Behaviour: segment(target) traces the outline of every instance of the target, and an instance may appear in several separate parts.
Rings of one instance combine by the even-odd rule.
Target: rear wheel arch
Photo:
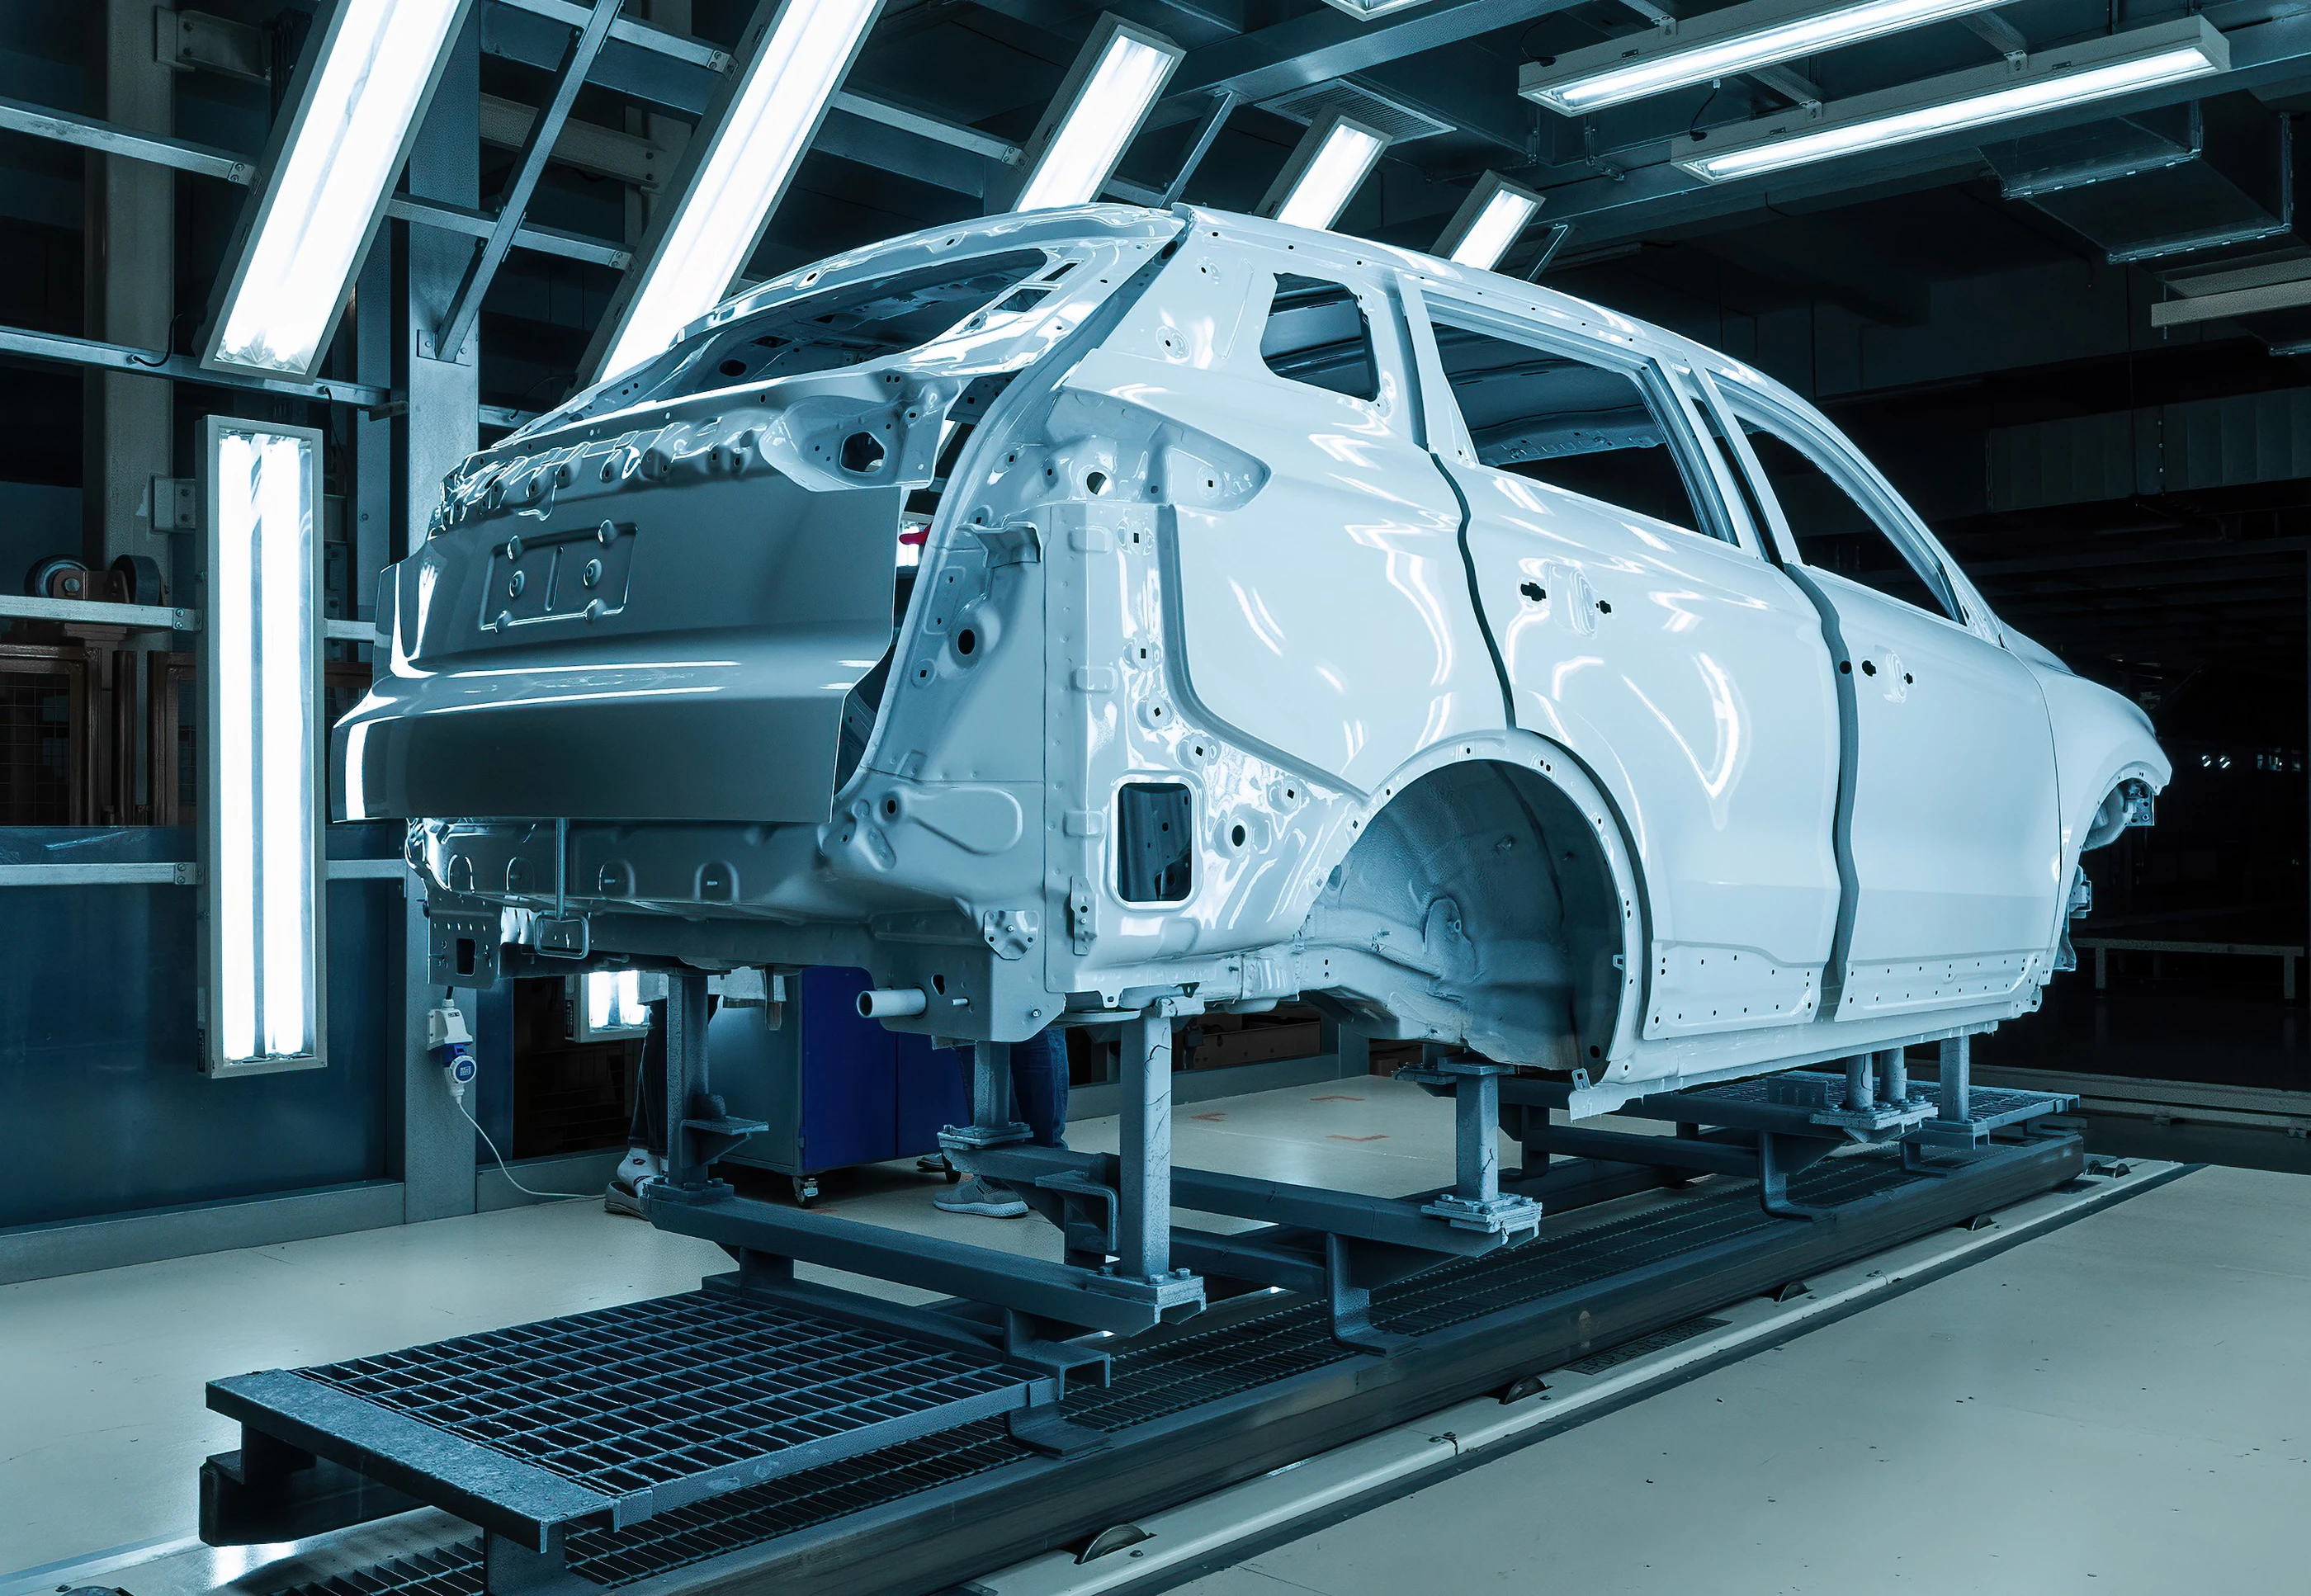
[[[1502,1061],[1583,1070],[1600,1079],[1632,1050],[1641,1016],[1649,919],[1639,869],[1618,810],[1578,761],[1560,746],[1524,732],[1459,738],[1411,760],[1373,796],[1378,801],[1316,895],[1295,939],[1304,955],[1321,952],[1335,997],[1348,1008],[1388,1012],[1413,1033],[1462,1043]]]

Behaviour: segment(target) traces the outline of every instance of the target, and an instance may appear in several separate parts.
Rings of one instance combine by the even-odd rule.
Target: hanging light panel
[[[324,763],[319,695],[320,613],[318,592],[321,435],[318,431],[211,416],[204,423],[208,611],[204,630],[206,719],[202,815],[206,1068],[216,1076],[319,1067],[326,1062],[322,929]]]

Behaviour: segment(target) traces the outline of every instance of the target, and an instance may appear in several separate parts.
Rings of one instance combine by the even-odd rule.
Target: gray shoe
[[[621,1178],[614,1177],[606,1189],[603,1206],[607,1213],[646,1218],[636,1185]]]
[[[1019,1217],[1028,1213],[1027,1205],[1007,1186],[975,1175],[934,1197],[935,1206],[943,1211],[999,1218]]]

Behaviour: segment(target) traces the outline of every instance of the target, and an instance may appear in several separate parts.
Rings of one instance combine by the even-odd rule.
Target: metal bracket
[[[493,986],[501,977],[501,916],[498,911],[464,911],[429,908],[430,946],[429,975],[431,985],[475,988]]]

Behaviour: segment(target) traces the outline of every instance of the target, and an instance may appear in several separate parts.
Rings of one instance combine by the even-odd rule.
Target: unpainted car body
[[[1312,997],[1382,1035],[1430,1039],[1615,1089],[1729,1077],[1992,1025],[2030,1009],[2066,950],[2080,852],[2141,820],[2169,771],[2142,713],[2004,627],[1882,477],[1816,411],[1742,362],[1563,294],[1416,254],[1230,214],[1104,206],[983,221],[879,244],[776,279],[717,310],[670,350],[472,458],[448,481],[432,537],[380,587],[390,659],[337,732],[347,815],[406,815],[437,917],[523,954],[861,968],[924,1003],[894,1025],[953,1038],[1019,1040],[1070,1011],[1114,1013],[1182,990],[1213,1008]]]

